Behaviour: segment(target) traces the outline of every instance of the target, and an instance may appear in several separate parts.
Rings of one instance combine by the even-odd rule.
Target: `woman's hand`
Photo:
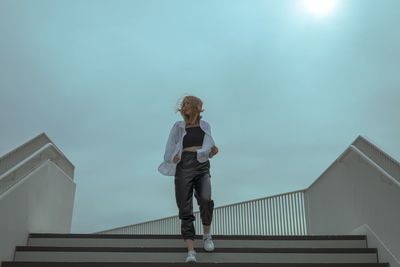
[[[179,155],[177,154],[176,154],[173,160],[174,163],[177,163],[179,159]]]
[[[211,148],[211,152],[209,154],[209,158],[211,158],[216,154],[218,153],[218,149],[215,145]]]

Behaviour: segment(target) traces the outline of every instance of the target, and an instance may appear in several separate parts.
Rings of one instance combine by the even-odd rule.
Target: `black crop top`
[[[203,141],[205,133],[204,132],[200,127],[201,126],[196,126],[198,127],[193,127],[185,128],[187,133],[186,134],[183,139],[183,148],[187,147],[196,146],[202,146]]]

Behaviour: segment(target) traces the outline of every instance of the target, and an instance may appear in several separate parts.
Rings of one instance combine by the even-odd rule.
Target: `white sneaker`
[[[190,250],[192,251],[188,251],[188,255],[186,259],[186,263],[196,263],[196,258],[195,256],[196,254],[195,250]]]
[[[203,246],[205,250],[211,252],[209,251],[214,251],[215,247],[214,248],[214,243],[213,243],[211,234],[204,234],[203,237]]]

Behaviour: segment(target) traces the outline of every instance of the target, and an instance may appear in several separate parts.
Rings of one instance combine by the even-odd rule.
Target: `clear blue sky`
[[[156,169],[162,160],[169,131],[174,122],[182,119],[173,109],[178,99],[186,93],[200,97],[204,103],[203,119],[209,122],[219,153],[211,161],[212,196],[217,206],[306,188],[345,150],[358,135],[365,135],[395,159],[400,160],[400,37],[398,28],[400,21],[400,0],[339,0],[331,13],[325,16],[315,16],[300,5],[301,0],[205,0],[201,1],[175,0],[106,1],[2,0],[0,4],[0,151],[2,155],[44,131],[76,167],[75,180],[77,187],[73,218],[72,232],[88,233],[174,215],[178,212],[175,201],[173,178],[161,175]]]

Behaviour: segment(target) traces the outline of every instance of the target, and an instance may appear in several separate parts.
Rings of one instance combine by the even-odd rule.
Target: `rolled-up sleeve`
[[[176,133],[177,123],[175,123],[171,129],[169,135],[166,146],[164,156],[164,160],[168,163],[173,163],[174,154],[176,149],[176,145],[178,141],[177,135]]]

